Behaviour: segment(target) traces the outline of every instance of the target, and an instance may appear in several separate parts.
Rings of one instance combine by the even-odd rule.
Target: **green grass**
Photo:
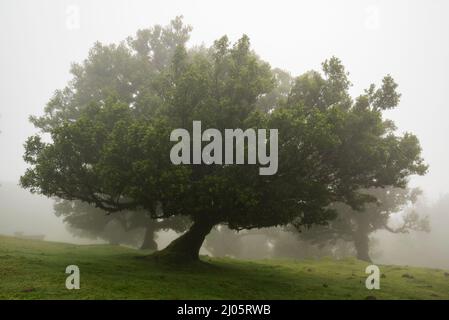
[[[186,266],[161,265],[144,257],[147,253],[126,248],[103,245],[76,245],[50,242],[23,240],[10,237],[0,236],[0,299],[364,299],[371,295],[379,299],[449,299],[449,277],[443,270],[394,266],[380,266],[382,274],[380,290],[366,290],[365,285],[365,271],[366,263],[352,259],[337,261],[329,259],[301,261],[288,260],[271,260],[249,261],[203,257],[203,262]],[[81,290],[66,290],[65,285],[65,267],[72,264],[79,266],[81,274]],[[413,278],[402,277],[409,273]]]

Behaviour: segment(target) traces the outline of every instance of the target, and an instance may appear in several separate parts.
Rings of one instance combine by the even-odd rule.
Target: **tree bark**
[[[142,250],[151,250],[156,251],[157,249],[157,243],[155,240],[155,234],[156,228],[152,225],[148,225],[145,231],[144,238],[143,242],[140,248]]]
[[[173,241],[164,249],[152,255],[154,257],[158,259],[180,262],[199,261],[199,252],[206,237],[217,223],[215,221],[203,218],[195,221],[188,231]]]

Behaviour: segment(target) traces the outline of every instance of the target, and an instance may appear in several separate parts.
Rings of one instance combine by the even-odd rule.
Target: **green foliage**
[[[286,72],[274,70],[251,50],[249,38],[245,35],[232,45],[226,36],[219,39],[209,48],[186,48],[190,27],[183,26],[179,18],[165,28],[158,27],[138,32],[137,36],[117,46],[96,44],[83,64],[72,67],[74,78],[64,90],[58,91],[47,106],[43,117],[30,119],[36,126],[51,135],[51,142],[45,142],[38,136],[30,137],[26,144],[25,160],[31,165],[20,181],[23,187],[47,196],[70,200],[81,200],[109,212],[128,210],[144,210],[153,218],[168,218],[174,216],[190,216],[194,223],[207,221],[207,229],[221,222],[236,230],[287,224],[294,220],[303,225],[323,223],[335,215],[329,204],[339,201],[356,208],[373,199],[360,193],[361,189],[388,186],[404,187],[410,174],[425,174],[426,168],[420,156],[421,151],[417,138],[413,134],[397,135],[391,122],[383,120],[381,111],[395,106],[399,99],[394,81],[387,76],[378,90],[372,87],[354,103],[348,92],[350,84],[347,73],[337,57],[323,62],[323,75],[314,70],[293,80]],[[276,128],[279,132],[279,169],[275,176],[259,176],[257,165],[236,166],[222,165],[172,165],[168,157],[172,144],[167,137],[174,128],[190,128],[193,120],[201,120],[203,126],[223,130],[227,128]]]

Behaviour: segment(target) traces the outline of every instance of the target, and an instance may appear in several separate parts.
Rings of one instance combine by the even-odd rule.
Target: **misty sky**
[[[351,74],[354,94],[358,94],[372,82],[379,83],[384,74],[391,73],[398,83],[402,98],[399,108],[388,115],[395,120],[401,130],[416,133],[422,144],[424,157],[431,168],[426,177],[413,178],[413,186],[422,186],[427,197],[433,199],[449,191],[449,159],[448,142],[449,134],[447,96],[449,89],[449,21],[448,17],[449,1],[443,0],[421,1],[315,1],[137,1],[124,1],[0,0],[0,131],[0,181],[17,182],[25,167],[22,157],[24,140],[36,130],[27,121],[29,114],[40,114],[55,89],[62,88],[70,78],[68,71],[71,63],[82,61],[95,40],[107,43],[120,41],[138,30],[158,23],[164,25],[177,15],[184,15],[185,21],[194,27],[190,44],[209,44],[226,33],[233,41],[245,33],[249,35],[256,52],[273,66],[286,69],[296,76],[310,69],[318,69],[323,60],[333,55],[340,58]]]

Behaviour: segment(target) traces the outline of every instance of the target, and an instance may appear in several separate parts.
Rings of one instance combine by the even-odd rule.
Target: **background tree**
[[[191,228],[156,256],[185,261],[198,259],[198,252],[206,236],[216,224],[224,224],[235,230],[258,228],[287,224],[294,220],[301,225],[323,223],[336,214],[328,205],[338,201],[356,208],[374,199],[358,190],[391,185],[398,187],[404,186],[410,174],[423,174],[426,170],[417,138],[413,134],[397,135],[391,122],[383,120],[382,111],[395,106],[399,100],[391,77],[386,77],[380,90],[372,88],[354,102],[348,94],[349,80],[339,59],[333,58],[323,64],[324,78],[314,71],[298,78],[287,96],[278,95],[277,104],[268,110],[260,103],[280,85],[269,65],[261,60],[250,48],[249,38],[245,35],[233,45],[223,36],[209,48],[187,49],[185,45],[189,29],[177,20],[170,27],[178,40],[170,63],[155,63],[153,43],[139,33],[126,44],[106,47],[98,45],[83,64],[74,69],[75,78],[58,98],[53,99],[44,116],[31,121],[51,135],[51,142],[44,142],[39,135],[28,138],[24,159],[30,166],[21,179],[22,186],[32,191],[69,200],[81,200],[109,212],[145,210],[153,219],[164,219],[175,216],[189,216],[193,223]],[[276,128],[279,132],[279,168],[274,176],[259,175],[259,165],[224,165],[217,163],[194,165],[173,165],[168,157],[172,144],[168,139],[173,129],[184,128],[190,131],[193,120],[200,120],[204,128],[215,128],[223,133],[225,128]],[[116,63],[99,64],[99,69],[91,68],[97,61],[97,52],[119,51],[113,58],[122,57],[129,77],[116,70]],[[96,85],[103,82],[94,75],[101,74],[114,69],[114,74],[106,74],[105,79],[111,86]],[[81,85],[85,76],[92,81],[87,89]]]
[[[56,91],[44,109],[44,115],[39,117],[31,116],[30,121],[39,129],[44,132],[49,132],[66,121],[74,121],[78,119],[83,109],[93,102],[104,104],[107,99],[114,96],[133,110],[134,114],[149,118],[153,109],[151,107],[159,102],[157,81],[170,66],[174,54],[177,48],[185,45],[189,38],[191,27],[183,24],[182,17],[177,17],[164,27],[157,25],[147,29],[139,30],[134,37],[130,37],[118,44],[105,45],[99,42],[95,43],[89,52],[88,57],[81,63],[73,63],[70,71],[72,79],[65,88]]]
[[[322,226],[314,226],[305,231],[302,226],[291,228],[298,232],[301,239],[323,247],[329,245],[334,246],[341,241],[352,243],[355,249],[357,258],[366,261],[372,261],[369,254],[370,242],[369,236],[376,231],[381,230],[386,230],[393,233],[407,233],[412,230],[429,232],[430,228],[429,220],[427,216],[421,217],[412,207],[416,202],[418,197],[421,193],[419,189],[395,188],[377,188],[364,191],[376,198],[376,202],[365,204],[363,210],[355,210],[348,206],[342,203],[336,203],[332,205],[338,214],[337,218]],[[396,217],[396,221],[392,221]],[[402,213],[399,218],[399,213]]]
[[[176,232],[183,232],[189,227],[189,220],[178,217],[162,220],[155,220],[148,216],[146,212],[132,211],[128,211],[118,212],[114,214],[108,214],[104,211],[86,203],[79,201],[72,201],[60,200],[55,203],[54,209],[56,215],[63,218],[63,220],[68,226],[69,231],[76,236],[94,239],[102,239],[107,241],[112,244],[124,244],[138,246],[142,249],[153,250],[157,250],[156,234],[158,231],[171,229]]]

